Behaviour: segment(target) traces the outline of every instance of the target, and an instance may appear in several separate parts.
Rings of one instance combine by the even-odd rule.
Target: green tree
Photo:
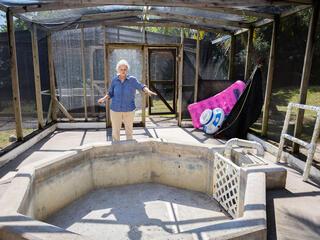
[[[25,22],[21,19],[17,18],[14,18],[14,27],[16,31],[27,30],[28,28],[28,27]],[[0,24],[0,32],[7,32],[7,25],[5,20],[3,24]],[[6,17],[5,13],[0,13],[0,18],[6,19]]]

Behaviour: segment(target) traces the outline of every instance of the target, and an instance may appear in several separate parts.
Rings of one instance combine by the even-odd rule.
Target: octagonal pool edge
[[[126,142],[117,144],[105,143],[100,143],[84,146],[57,158],[51,159],[45,159],[35,164],[22,168],[13,180],[8,190],[0,200],[0,206],[7,206],[0,209],[0,239],[86,239],[85,237],[40,221],[93,189],[145,182],[153,182],[203,192],[212,195],[213,187],[211,170],[213,166],[214,152],[222,153],[225,147],[220,145],[216,146],[200,144],[198,146],[166,142],[160,139]],[[266,239],[266,176],[264,172],[249,170],[243,176],[242,197],[241,201],[243,210],[242,217],[232,220],[215,223],[203,229],[202,233],[209,239],[236,239],[242,237],[249,239]],[[183,233],[171,236],[173,240],[176,236],[183,239],[195,239],[192,234]]]

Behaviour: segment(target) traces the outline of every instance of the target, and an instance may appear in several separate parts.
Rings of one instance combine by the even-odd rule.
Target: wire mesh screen
[[[238,34],[235,38],[235,53],[234,60],[233,75],[234,79],[241,80],[245,79],[244,78],[245,67],[246,59],[246,53],[247,37],[247,33],[239,35]]]
[[[97,99],[105,95],[105,87],[104,64],[105,63],[104,56],[104,32],[103,27],[97,27],[95,28],[88,28],[84,29],[84,48],[85,70],[85,78],[87,101],[87,111],[89,119],[101,120],[105,120],[105,106],[97,104]]]
[[[194,99],[194,91],[195,71],[195,67],[196,57],[195,50],[194,48],[190,48],[184,51],[183,75],[182,102],[182,118],[185,119],[189,119],[191,118],[187,108],[188,105],[193,103]]]
[[[10,67],[10,60],[8,44],[8,40],[7,33],[0,33],[0,133],[3,139],[0,143],[0,149],[2,149],[9,145],[10,145],[9,136],[16,133],[15,120],[13,110],[12,86]],[[18,40],[17,43],[18,45]]]
[[[32,48],[30,31],[24,31],[15,31],[18,73],[20,98],[21,104],[22,117],[23,135],[25,136],[38,128],[37,110],[36,108],[35,89],[32,52]],[[6,139],[0,147],[1,148],[7,146],[9,144],[7,137],[16,134],[15,129],[15,121],[13,112],[12,89],[12,84],[10,68],[10,59],[8,47],[8,36],[6,32],[0,34],[0,117],[2,134],[4,134]],[[48,61],[46,35],[43,31],[37,30],[38,44],[38,50],[41,86],[43,114],[44,122],[46,119],[50,101],[48,67]]]
[[[117,71],[116,66],[118,62],[122,59],[124,59],[129,63],[130,67],[127,74],[136,77],[141,83],[142,79],[142,54],[140,50],[130,49],[113,49],[109,55],[109,65],[110,67],[109,78],[112,79],[116,76],[117,76]],[[142,96],[140,92],[136,90],[135,104],[136,102],[136,109],[134,121],[137,122],[141,122],[142,120]]]
[[[142,43],[142,33],[140,30],[131,28],[119,27],[106,27],[106,41],[110,43]]]
[[[153,44],[161,43],[172,44],[179,44],[181,41],[179,35],[180,37],[180,30],[176,28],[176,29],[161,27],[156,28],[158,32],[154,32],[154,28],[152,27],[146,27],[146,43]]]
[[[22,117],[22,126],[25,134],[29,133],[38,128],[37,113],[35,94],[35,87],[33,71],[32,44],[31,46],[31,35],[29,31],[17,33],[17,41],[20,43],[16,45],[18,71],[20,96]],[[32,74],[28,74],[29,71]]]
[[[213,44],[209,41],[201,41],[200,48],[200,69],[199,71],[201,80],[226,80],[228,76],[228,61],[227,50],[223,49],[225,45],[221,44]]]
[[[175,83],[176,85],[175,55],[176,57],[175,50],[151,50],[149,53],[149,61],[150,65],[149,76],[149,85],[152,90],[157,92],[158,95],[153,97],[149,99],[151,107],[150,114],[165,113],[175,113],[175,100],[176,90]]]
[[[52,36],[52,41],[53,57],[56,82],[57,97],[60,102],[73,117],[83,117],[84,108],[83,97],[82,65],[81,62],[81,46],[80,42],[81,36],[80,30],[65,30],[67,31],[55,32]],[[65,117],[59,110],[58,115],[59,119],[65,118]]]

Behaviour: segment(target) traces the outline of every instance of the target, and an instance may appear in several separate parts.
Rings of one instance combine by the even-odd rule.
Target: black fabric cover
[[[245,87],[239,99],[234,106],[228,116],[224,121],[220,129],[213,137],[226,138],[240,138],[245,139],[249,128],[255,121],[259,118],[263,104],[262,83],[262,75],[261,70],[258,65],[253,72],[251,76],[247,82]]]

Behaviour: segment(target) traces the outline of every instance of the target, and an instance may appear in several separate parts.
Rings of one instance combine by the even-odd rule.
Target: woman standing
[[[130,67],[126,60],[120,60],[117,64],[116,68],[118,75],[112,79],[110,88],[107,93],[104,97],[99,99],[98,102],[100,104],[107,100],[112,99],[112,102],[110,108],[110,114],[112,126],[112,135],[113,141],[120,141],[120,129],[123,120],[125,126],[126,138],[128,140],[132,140],[133,124],[135,113],[136,108],[135,101],[136,90],[143,91],[150,96],[157,94],[148,89],[146,85],[142,84],[134,77],[126,74]]]

